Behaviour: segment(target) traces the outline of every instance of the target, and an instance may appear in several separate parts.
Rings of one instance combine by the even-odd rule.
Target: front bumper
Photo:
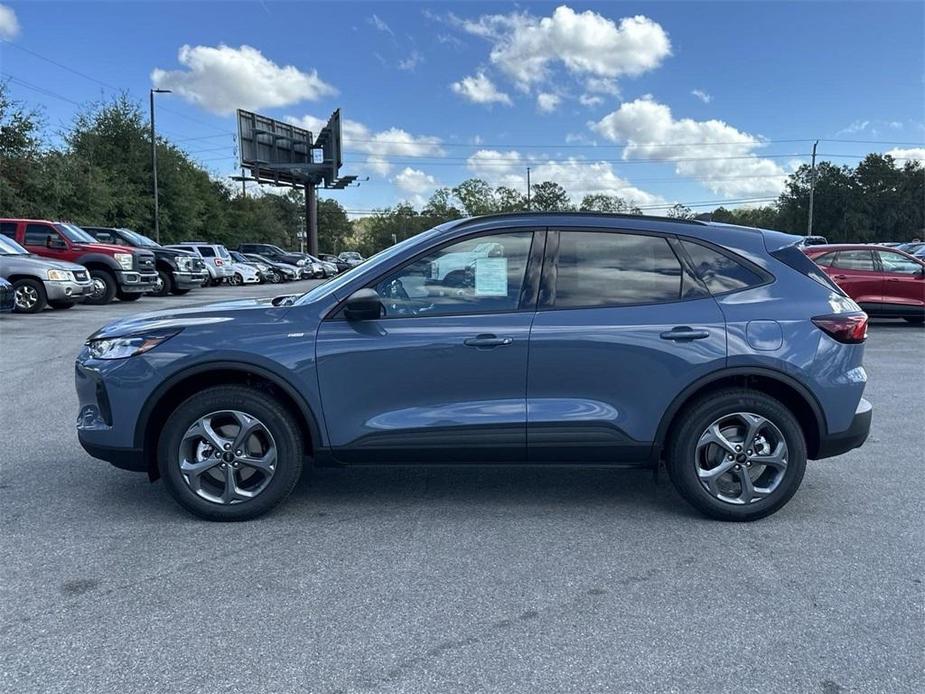
[[[158,277],[157,272],[149,272],[143,273],[135,271],[117,271],[117,279],[120,291],[128,293],[138,293],[147,292],[156,288]]]
[[[175,287],[182,290],[196,288],[200,287],[208,275],[206,272],[197,272],[175,271],[172,273]]]
[[[93,292],[93,282],[59,281],[46,280],[43,282],[45,289],[47,298],[51,301],[81,301]]]
[[[819,448],[815,460],[840,455],[862,445],[868,437],[872,418],[872,404],[865,399],[861,398],[850,426],[844,431],[826,435],[820,441]]]

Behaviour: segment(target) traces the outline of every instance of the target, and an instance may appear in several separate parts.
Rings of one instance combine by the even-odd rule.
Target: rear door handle
[[[900,279],[898,278],[887,278],[887,280],[885,281],[892,282],[900,282]]]
[[[702,329],[694,329],[688,326],[680,326],[660,334],[661,339],[682,342],[708,338],[709,332]]]
[[[492,334],[481,334],[475,337],[465,339],[463,343],[467,346],[479,348],[491,348],[510,345],[514,339],[510,337],[498,337]]]

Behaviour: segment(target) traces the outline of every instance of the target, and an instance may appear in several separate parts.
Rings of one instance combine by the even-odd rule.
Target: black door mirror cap
[[[355,291],[348,299],[345,305],[344,314],[347,320],[375,320],[381,317],[382,309],[381,298],[374,289],[366,288]]]

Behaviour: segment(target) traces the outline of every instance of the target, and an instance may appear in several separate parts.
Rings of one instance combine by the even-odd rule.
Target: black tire
[[[53,308],[59,310],[64,310],[72,308],[76,302],[64,300],[51,300],[47,303]]]
[[[139,300],[143,296],[143,292],[122,292],[121,290],[117,292],[118,300],[125,302],[133,302]]]
[[[95,283],[102,283],[102,289],[97,293],[91,294],[85,299],[85,303],[92,305],[104,305],[110,303],[116,295],[117,285],[115,278],[109,271],[98,269],[90,270],[91,280]]]
[[[806,445],[804,435],[793,413],[779,401],[763,393],[741,389],[729,389],[711,393],[685,407],[680,419],[672,428],[673,433],[667,449],[667,467],[670,479],[681,496],[694,507],[711,518],[727,521],[752,521],[770,515],[785,505],[797,490],[802,480],[806,464]],[[738,412],[751,413],[768,419],[782,435],[788,449],[787,464],[777,485],[769,495],[746,504],[734,504],[715,497],[701,482],[698,475],[697,446],[701,436],[713,422]]]
[[[269,277],[269,282],[273,284],[277,284],[282,281],[282,277],[280,273],[273,271]]]
[[[903,319],[911,324],[916,325],[920,325],[925,324],[925,316],[907,316]]]
[[[211,277],[207,274],[205,278],[202,281],[200,285],[203,288],[209,287],[211,284]]]
[[[181,289],[175,288],[171,290],[172,295],[180,296],[188,294],[191,290],[189,289]]]
[[[18,313],[26,313],[33,314],[41,312],[47,306],[47,295],[43,283],[38,280],[26,278],[13,281],[14,311]]]
[[[160,472],[171,495],[183,508],[204,519],[212,521],[243,521],[255,518],[270,511],[282,502],[291,492],[302,472],[303,445],[298,425],[290,413],[279,401],[259,390],[245,386],[228,385],[209,388],[192,396],[179,405],[169,417],[161,432],[158,448],[158,463]],[[277,449],[276,468],[265,489],[252,499],[226,505],[210,501],[199,496],[188,486],[180,469],[179,455],[181,442],[189,427],[200,417],[222,410],[238,410],[259,419],[273,438]]]
[[[229,284],[233,286],[240,286],[244,284],[243,276],[236,272],[229,280]]]
[[[171,273],[159,269],[157,272],[159,281],[156,289],[148,292],[149,295],[159,297],[165,297],[174,290],[174,282]]]

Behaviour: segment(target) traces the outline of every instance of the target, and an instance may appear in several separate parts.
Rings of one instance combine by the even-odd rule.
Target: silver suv
[[[231,281],[234,276],[233,261],[227,249],[222,244],[210,244],[198,242],[184,242],[166,247],[175,249],[191,251],[199,255],[205,263],[209,276],[211,284],[216,285],[227,281]]]
[[[48,305],[61,309],[69,308],[92,293],[93,286],[88,271],[84,266],[65,261],[50,260],[31,254],[11,238],[0,236],[0,276],[10,282],[13,287],[14,311],[24,313],[38,313]]]

